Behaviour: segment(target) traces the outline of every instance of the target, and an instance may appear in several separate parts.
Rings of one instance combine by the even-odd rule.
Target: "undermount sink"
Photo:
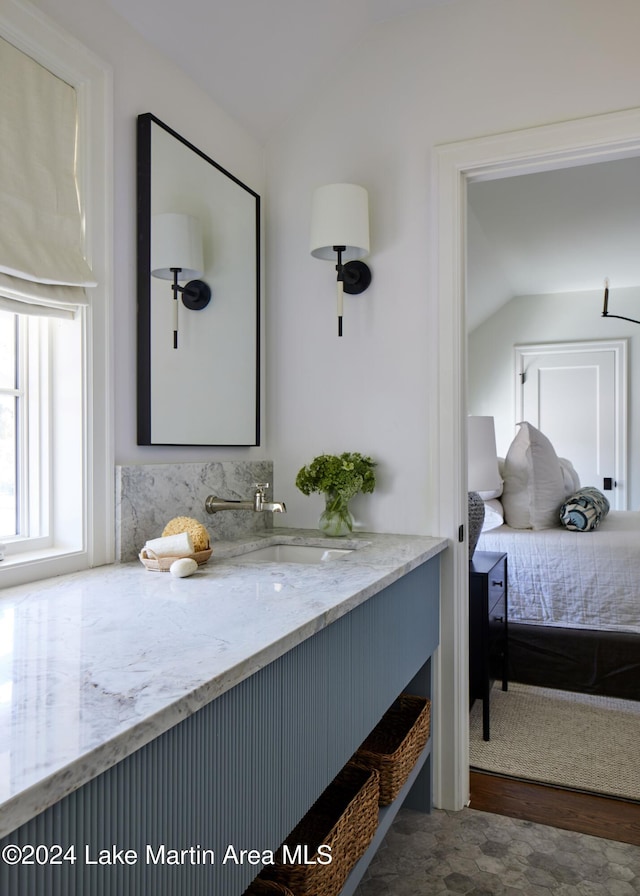
[[[232,558],[234,562],[280,562],[310,564],[316,564],[335,560],[352,553],[352,549],[332,549],[318,546],[289,544],[276,544],[256,549]]]

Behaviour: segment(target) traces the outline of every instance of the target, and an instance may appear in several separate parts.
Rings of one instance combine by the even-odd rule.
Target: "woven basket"
[[[294,896],[291,890],[283,885],[273,881],[269,881],[258,877],[250,885],[242,896]]]
[[[261,873],[260,878],[275,881],[289,888],[297,896],[338,896],[351,870],[364,853],[374,836],[378,823],[378,772],[349,762],[338,774],[287,838],[276,854],[276,864],[265,868]],[[298,846],[307,847],[300,864],[291,863],[291,858]],[[331,848],[321,850],[320,846]]]
[[[431,702],[426,698],[403,694],[385,714],[355,754],[353,760],[367,767],[377,770],[380,776],[380,805],[385,806],[394,801],[424,748],[429,737]]]

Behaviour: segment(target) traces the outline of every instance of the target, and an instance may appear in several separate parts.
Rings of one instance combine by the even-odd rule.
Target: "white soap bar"
[[[186,577],[192,575],[197,570],[198,566],[197,562],[191,558],[186,557],[175,560],[170,567],[170,573],[177,577]]]
[[[173,556],[180,557],[194,553],[193,543],[190,535],[186,531],[178,534],[152,539],[147,541],[145,547],[148,556],[152,558],[169,557]]]

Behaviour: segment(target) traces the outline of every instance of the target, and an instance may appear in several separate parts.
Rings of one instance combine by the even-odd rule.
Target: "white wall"
[[[640,23],[640,6],[633,0],[464,0],[380,26],[367,34],[304,107],[268,145],[268,415],[276,446],[277,483],[286,484],[289,523],[315,525],[321,499],[302,496],[290,487],[298,467],[322,451],[362,450],[380,461],[380,489],[355,501],[356,514],[368,529],[437,533],[438,440],[435,425],[438,398],[434,228],[432,148],[438,144],[633,107],[640,103],[637,87],[640,67],[635,45]],[[350,179],[369,188],[371,205],[373,284],[363,296],[345,298],[344,338],[336,338],[333,266],[311,258],[308,252],[309,205],[314,185]]]
[[[437,531],[433,490],[438,468],[435,402],[438,397],[435,293],[431,147],[445,142],[636,106],[640,67],[634,42],[640,23],[640,8],[634,0],[465,0],[383,24],[368,32],[328,80],[267,146],[267,180],[261,146],[111,10],[106,0],[37,0],[36,5],[113,66],[115,125],[115,420],[116,462],[129,463],[240,457],[275,457],[278,496],[288,501],[288,523],[315,525],[321,499],[301,496],[292,484],[297,468],[321,451],[363,450],[380,460],[378,490],[354,500],[356,514],[365,527],[401,531]],[[263,410],[263,445],[256,449],[138,448],[135,440],[135,117],[150,110],[263,195],[268,182],[266,237],[266,400]],[[336,337],[334,270],[308,255],[309,200],[313,186],[336,180],[355,180],[370,189],[373,284],[364,296],[346,298],[344,339]]]
[[[628,338],[628,481],[629,509],[640,509],[640,470],[637,464],[637,448],[640,444],[640,421],[634,411],[640,392],[640,326],[611,318],[605,320],[601,316],[603,304],[603,291],[524,297],[516,297],[470,334],[468,362],[469,378],[469,413],[495,416],[497,450],[504,457],[514,435],[514,417],[517,381],[514,372],[514,346],[518,344]],[[611,290],[609,308],[610,313],[640,319],[640,288]]]
[[[38,0],[38,5],[115,67],[115,107],[116,395],[116,441],[118,462],[208,459],[220,453],[172,449],[137,449],[135,443],[135,115],[150,110],[260,192],[267,184],[266,257],[266,403],[263,410],[269,439],[252,456],[274,457],[277,498],[288,501],[288,524],[314,526],[321,509],[319,497],[303,497],[292,485],[298,468],[321,451],[361,450],[379,460],[380,485],[375,494],[357,497],[353,507],[364,527],[382,531],[437,533],[454,539],[457,531],[439,531],[437,490],[447,494],[448,482],[439,483],[439,371],[436,220],[432,148],[440,144],[640,106],[640,59],[637,52],[640,12],[638,0],[461,0],[375,27],[338,64],[328,67],[325,81],[267,145],[265,182],[258,145],[118,19],[104,0]],[[333,265],[310,258],[308,248],[310,196],[315,185],[350,179],[369,188],[371,203],[373,284],[363,296],[346,298],[344,338],[336,337]],[[453,766],[461,736],[457,716],[447,712],[456,685],[462,694],[463,669],[451,670],[444,662],[444,701],[439,713],[442,765]],[[455,657],[451,637],[443,639],[442,657]],[[457,772],[453,767],[444,770],[448,779]]]
[[[136,442],[136,120],[139,113],[152,113],[260,194],[265,193],[264,148],[171,63],[152,48],[103,0],[36,0],[34,5],[113,67],[114,79],[114,250],[115,258],[114,303],[115,330],[113,351],[115,378],[115,460],[119,464],[269,457],[265,427],[262,447],[253,449],[137,447]],[[193,403],[201,407],[202,395],[197,395]],[[188,53],[188,34],[185,30],[185,46]]]

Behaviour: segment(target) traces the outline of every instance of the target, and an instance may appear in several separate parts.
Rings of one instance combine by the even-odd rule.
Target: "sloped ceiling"
[[[640,286],[640,158],[629,158],[554,171],[468,184],[467,320],[470,331],[513,297],[604,289],[604,279],[609,279],[611,289]]]
[[[389,20],[458,0],[224,0],[108,0],[112,7],[149,42],[181,68],[262,143],[318,90],[335,62],[361,40],[367,30]],[[640,159],[629,159],[471,184],[468,193],[467,319],[470,331],[514,296],[602,289],[608,276],[612,289],[640,285]]]
[[[265,141],[333,71],[332,64],[359,42],[367,30],[382,22],[420,10],[452,3],[457,0],[298,0],[108,0],[111,6],[149,42],[181,68],[223,108],[261,141]]]

